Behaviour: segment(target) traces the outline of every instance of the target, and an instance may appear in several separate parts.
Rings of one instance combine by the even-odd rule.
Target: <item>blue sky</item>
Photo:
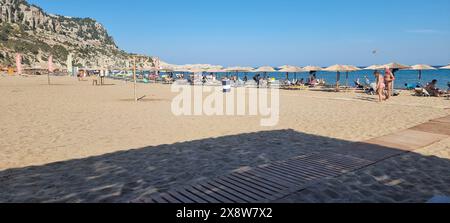
[[[292,0],[188,0],[130,0],[126,1],[116,0],[29,0],[29,2],[38,5],[50,13],[79,17],[91,17],[103,24],[114,38],[119,47],[127,51],[158,56],[164,61],[177,64],[196,63],[218,64],[226,66],[240,65],[253,66],[271,65],[276,66],[287,64],[302,66],[310,64],[324,66],[340,63],[344,64],[367,65],[396,61],[407,64],[424,63],[438,65],[450,63],[450,0],[444,0],[358,0],[312,0],[308,1]],[[376,55],[371,52],[377,50]]]

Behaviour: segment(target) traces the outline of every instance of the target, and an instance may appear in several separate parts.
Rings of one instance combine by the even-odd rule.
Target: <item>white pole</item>
[[[134,61],[133,70],[134,88],[134,98],[135,102],[137,102],[137,98],[136,85],[136,57],[133,57],[133,63]]]

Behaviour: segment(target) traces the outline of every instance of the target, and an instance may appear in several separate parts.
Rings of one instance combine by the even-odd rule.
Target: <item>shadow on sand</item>
[[[0,172],[0,202],[127,202],[136,198],[158,192],[163,192],[173,188],[228,174],[238,169],[246,167],[254,167],[276,161],[286,160],[296,156],[317,152],[325,151],[348,155],[373,161],[379,160],[405,152],[397,149],[361,143],[357,143],[320,136],[307,134],[288,129],[282,130],[268,131],[228,136],[135,149],[81,159],[60,162],[37,166],[5,170]],[[445,169],[450,170],[450,160],[417,155],[411,157],[415,160],[404,160],[413,164],[420,162],[432,163],[439,170]],[[443,181],[450,183],[450,177],[431,172],[429,176],[421,176]],[[402,193],[414,193],[414,190],[406,191]],[[379,174],[390,175],[382,172]],[[419,187],[427,185],[416,185]]]

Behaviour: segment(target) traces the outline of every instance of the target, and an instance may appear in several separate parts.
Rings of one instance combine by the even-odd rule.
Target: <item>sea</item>
[[[394,82],[395,86],[394,87],[398,89],[405,88],[405,84],[414,85],[418,84],[425,85],[434,79],[438,80],[437,85],[440,89],[446,89],[450,88],[449,83],[450,85],[450,70],[430,70],[422,71],[422,76],[420,80],[418,71],[410,70],[400,70],[395,73],[396,81]],[[361,83],[364,83],[366,77],[369,79],[370,83],[375,82],[374,71],[368,70],[360,70],[362,71],[348,72],[348,85],[354,86],[354,81],[359,78]],[[336,82],[337,75],[336,72],[330,72],[320,71],[316,73],[316,77],[320,79],[325,79],[326,83],[331,84],[337,83]],[[289,74],[289,79],[299,79],[303,78],[307,80],[310,74],[308,73],[300,73],[296,74]],[[286,73],[270,73],[271,77],[275,77],[277,79],[286,79]],[[346,73],[341,72],[340,77],[340,85],[346,85],[347,83]]]
[[[419,72],[414,70],[400,70],[395,73],[396,79],[395,83],[395,88],[400,89],[405,88],[405,84],[412,85],[416,85],[418,84],[425,85],[435,79],[438,81],[437,86],[441,89],[445,90],[450,88],[450,70],[426,70],[422,71],[422,77],[419,81]],[[370,83],[375,82],[374,71],[372,70],[360,70],[362,71],[348,72],[348,80],[346,78],[346,72],[340,74],[340,85],[347,85],[347,80],[348,82],[348,86],[354,86],[354,81],[360,78],[360,83],[364,84],[366,77],[369,79]],[[327,84],[336,84],[336,72],[317,71],[316,76],[319,79],[324,79]],[[299,73],[289,73],[289,80],[299,80],[303,77],[305,81],[309,79],[310,74],[306,72]],[[252,79],[255,73],[220,73],[216,74],[218,77],[236,75],[242,79],[247,75],[248,79]],[[269,77],[273,77],[279,80],[287,79],[286,73],[276,72],[271,73],[265,73]],[[262,78],[264,74],[261,74]]]

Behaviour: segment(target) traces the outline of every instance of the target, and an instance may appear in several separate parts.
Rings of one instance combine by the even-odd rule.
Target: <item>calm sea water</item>
[[[426,84],[434,79],[438,80],[438,87],[442,89],[448,89],[448,82],[450,82],[450,70],[438,70],[422,71],[422,80],[419,81],[418,76],[418,71],[404,70],[400,70],[395,73],[396,77],[395,88],[404,88],[405,83],[411,84],[415,84],[419,82],[425,85]],[[368,70],[361,70],[363,71],[351,72],[348,73],[348,82],[350,86],[353,86],[356,79],[359,78],[361,83],[364,83],[365,77],[366,76],[369,78],[370,82],[375,82],[375,78],[372,71]],[[321,71],[316,74],[317,78],[321,79],[325,79],[328,84],[334,84],[336,81],[336,72],[327,72]],[[289,80],[305,78],[306,81],[309,77],[309,73],[289,73]],[[274,72],[276,73],[267,73],[268,76],[273,77],[277,79],[286,79],[286,73]],[[238,76],[242,79],[246,75],[250,80],[255,74],[253,73],[238,73]],[[346,73],[341,73],[340,84],[346,84]],[[227,73],[220,73],[219,76],[227,75]],[[236,73],[228,73],[228,75],[236,75]]]

